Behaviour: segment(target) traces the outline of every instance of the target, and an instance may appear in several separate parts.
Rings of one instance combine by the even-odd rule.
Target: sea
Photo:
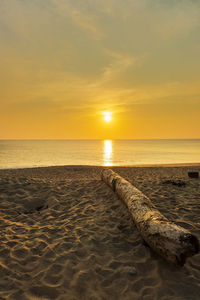
[[[0,140],[0,169],[23,168],[69,165],[82,165],[105,166],[127,166],[155,164],[169,164],[200,163],[200,139],[157,139],[153,140]]]

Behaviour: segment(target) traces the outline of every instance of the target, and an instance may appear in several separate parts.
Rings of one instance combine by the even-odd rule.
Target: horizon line
[[[111,141],[118,140],[200,140],[200,136],[199,138],[124,138],[126,139],[120,138],[114,139],[110,138],[100,139],[101,138],[94,139],[78,138],[68,139],[63,138],[59,139],[55,138],[35,138],[31,139],[21,138],[14,138],[6,139],[8,138],[2,139],[0,137],[0,141],[98,141],[113,140]]]

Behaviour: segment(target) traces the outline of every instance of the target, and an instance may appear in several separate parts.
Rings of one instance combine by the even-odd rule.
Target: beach
[[[200,291],[200,253],[190,258],[182,268],[166,262],[146,245],[136,227],[126,206],[101,179],[101,172],[104,167],[80,166],[61,166],[53,167],[0,170],[0,299],[17,299],[21,300],[30,299],[89,300],[146,299],[199,299]],[[188,171],[200,171],[200,165],[171,165],[120,167],[109,167],[129,181],[146,195],[154,204],[159,211],[170,220],[194,233],[200,241],[200,179],[193,179],[188,177]]]

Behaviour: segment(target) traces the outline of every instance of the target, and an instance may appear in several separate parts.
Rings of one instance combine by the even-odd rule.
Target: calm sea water
[[[102,166],[123,165],[154,164],[185,163],[200,163],[200,139],[194,140],[0,140],[0,169],[11,168],[37,167],[46,166],[71,165],[98,165]]]

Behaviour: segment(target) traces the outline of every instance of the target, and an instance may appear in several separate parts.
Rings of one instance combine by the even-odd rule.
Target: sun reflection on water
[[[112,163],[113,157],[113,151],[112,140],[104,140],[104,157],[103,155],[104,166],[111,166],[114,164]]]

